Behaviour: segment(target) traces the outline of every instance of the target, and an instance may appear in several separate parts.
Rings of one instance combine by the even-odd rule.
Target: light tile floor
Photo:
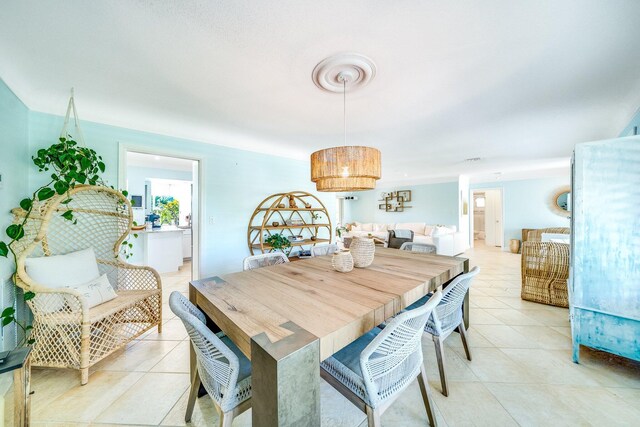
[[[471,327],[469,331],[473,361],[466,361],[459,337],[455,334],[447,340],[445,348],[446,368],[450,385],[450,397],[441,395],[434,348],[430,339],[424,338],[425,363],[434,397],[438,421],[441,426],[474,425],[508,426],[617,425],[640,425],[640,363],[583,348],[580,365],[572,364],[568,310],[520,300],[520,256],[482,246],[468,252],[472,265],[479,265],[482,270],[471,290]],[[180,273],[164,275],[163,333],[150,332],[93,368],[88,386],[79,387],[77,372],[68,370],[34,369],[32,408],[33,426],[146,425],[183,426],[188,387],[188,342],[185,330],[169,309],[167,303],[171,291],[187,292],[190,268],[187,264]],[[366,417],[327,384],[322,381],[322,425],[326,427],[366,427]],[[383,426],[423,426],[428,424],[416,382],[406,390],[403,395],[382,417]],[[191,426],[217,426],[218,417],[209,398],[198,399]],[[9,392],[5,407],[6,426],[12,425],[12,396]],[[247,412],[236,419],[234,426],[251,426],[251,413]]]

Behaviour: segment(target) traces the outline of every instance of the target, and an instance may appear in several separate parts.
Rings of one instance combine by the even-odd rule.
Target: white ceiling
[[[155,155],[135,152],[127,152],[127,166],[161,169],[165,170],[184,171],[192,172],[194,161],[180,158]]]
[[[461,174],[493,174],[566,166],[574,143],[617,136],[640,104],[640,0],[564,0],[492,0],[314,1],[310,0],[246,1],[56,1],[3,1],[0,11],[0,76],[31,109],[63,115],[70,86],[75,87],[80,116],[84,119],[306,160],[313,150],[342,143],[342,96],[320,91],[310,79],[316,63],[335,53],[350,51],[368,56],[377,64],[377,75],[368,86],[347,96],[349,143],[376,146],[383,152],[383,178],[386,183],[436,180]],[[479,156],[483,160],[471,163],[462,160]]]

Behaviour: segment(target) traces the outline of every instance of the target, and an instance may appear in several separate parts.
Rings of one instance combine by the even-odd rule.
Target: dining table
[[[332,269],[332,256],[323,256],[197,280],[190,282],[189,300],[202,310],[210,320],[210,328],[224,332],[250,360],[252,365],[252,423],[253,427],[268,426],[320,426],[320,363],[425,295],[445,285],[458,275],[469,271],[469,259],[376,247],[374,260],[370,266],[343,273]],[[467,294],[463,307],[465,325],[469,322],[469,303]],[[192,346],[191,351],[191,376],[195,375],[196,357]]]

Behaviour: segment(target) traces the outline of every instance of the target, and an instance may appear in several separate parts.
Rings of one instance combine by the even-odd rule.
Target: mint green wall
[[[345,200],[345,222],[351,222],[355,221],[364,222],[390,223],[409,222],[425,222],[429,224],[441,224],[454,225],[458,224],[458,199],[457,195],[458,189],[458,182],[443,183],[408,186],[399,186],[387,188],[376,188],[375,190],[359,192],[350,194],[358,197],[357,201]],[[380,194],[384,192],[396,191],[397,190],[412,190],[412,202],[408,203],[412,207],[402,212],[387,212],[378,209]]]
[[[6,241],[4,231],[13,219],[10,212],[28,192],[27,177],[27,170],[24,166],[25,161],[28,157],[28,109],[13,93],[1,79],[0,81],[0,146],[2,150],[0,157],[0,173],[2,177],[2,186],[0,190],[0,229],[2,233],[1,239]],[[2,288],[0,309],[13,305],[14,297],[14,287],[10,280],[13,269],[13,263],[10,259],[0,258],[0,284]],[[3,328],[2,339],[0,343],[0,349],[9,349],[15,345],[15,328]]]
[[[521,228],[569,227],[569,220],[551,212],[549,205],[549,199],[554,190],[562,186],[569,185],[570,179],[568,175],[566,178],[546,178],[510,181],[501,181],[471,184],[469,189],[498,188],[503,189],[503,214],[504,236],[504,247],[508,248],[509,239],[521,239]]]
[[[300,190],[312,192],[320,197],[333,219],[335,208],[335,195],[331,193],[315,193],[315,188],[309,180],[309,162],[294,160],[177,138],[90,122],[82,122],[81,124],[87,146],[94,149],[103,156],[107,167],[105,176],[110,184],[117,185],[119,149],[119,142],[152,149],[175,151],[202,158],[204,188],[203,213],[201,220],[202,235],[201,244],[201,270],[204,275],[222,274],[241,270],[242,259],[249,254],[246,237],[248,222],[254,209],[264,198],[273,193]],[[62,117],[31,111],[29,124],[30,152],[48,145],[58,137],[63,121]],[[33,168],[29,168],[30,187],[43,182],[43,177]],[[26,155],[21,165],[26,166],[28,162]],[[209,217],[214,217],[214,225],[209,224]]]
[[[10,210],[18,205],[19,201],[24,198],[28,191],[27,180],[27,169],[23,166],[28,155],[28,109],[13,93],[1,79],[0,81],[0,144],[2,151],[0,158],[0,173],[2,177],[2,188],[0,188],[0,227],[3,237],[5,228],[12,222]],[[11,262],[0,258],[0,279],[5,280],[12,274]]]

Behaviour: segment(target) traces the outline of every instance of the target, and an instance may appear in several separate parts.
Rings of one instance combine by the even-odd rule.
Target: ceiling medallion
[[[312,74],[312,78],[315,84],[321,89],[332,92],[338,93],[342,93],[345,87],[344,83],[340,79],[340,75],[347,79],[346,89],[350,90],[362,87],[369,83],[375,77],[376,71],[376,67],[372,60],[362,55],[354,53],[342,53],[327,58],[320,62],[314,69]]]
[[[375,188],[376,180],[381,178],[381,154],[378,149],[364,146],[348,146],[346,128],[346,92],[364,86],[375,76],[376,68],[372,61],[364,56],[352,53],[335,55],[324,60],[314,68],[312,76],[315,84],[321,89],[336,93],[343,92],[344,145],[320,150],[311,154],[311,179],[316,185],[317,191],[326,192],[342,192],[367,190]]]

